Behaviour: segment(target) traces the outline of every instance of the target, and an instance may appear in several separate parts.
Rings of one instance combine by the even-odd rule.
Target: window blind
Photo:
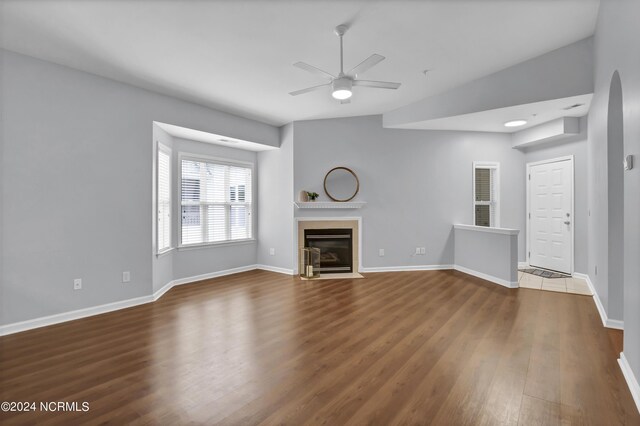
[[[182,159],[181,167],[181,245],[203,244],[246,239],[252,238],[252,222],[251,218],[252,204],[252,171],[250,167],[244,167],[204,160],[188,159]]]
[[[169,149],[161,147],[158,151],[157,206],[157,240],[158,252],[165,251],[171,247],[171,155]]]
[[[475,225],[480,226],[497,226],[497,201],[498,197],[497,190],[497,166],[486,166],[484,167],[479,165],[474,167],[474,213]]]

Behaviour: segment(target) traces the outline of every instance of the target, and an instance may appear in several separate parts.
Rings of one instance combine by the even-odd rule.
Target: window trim
[[[160,256],[169,252],[175,248],[173,238],[173,202],[172,179],[172,165],[173,153],[171,148],[159,142],[157,143],[156,158],[156,174],[155,201],[156,249],[156,256]],[[160,190],[160,169],[159,165],[160,157],[160,152],[163,152],[169,156],[169,227],[169,246],[162,249],[159,248],[160,232],[159,220]]]
[[[182,244],[182,227],[181,214],[177,215],[180,219],[178,225],[178,238],[177,249],[181,251],[184,250],[239,244],[245,244],[253,242],[256,240],[254,236],[255,228],[254,186],[255,178],[255,162],[236,160],[221,157],[204,155],[185,152],[178,152],[178,171],[177,175],[178,189],[178,200],[181,211],[182,205],[182,160],[201,161],[230,166],[249,168],[251,171],[251,188],[252,190],[250,207],[251,227],[251,238],[218,241],[190,244]]]
[[[491,202],[476,201],[476,182],[475,173],[476,169],[491,169],[495,171],[494,184],[495,200],[493,201],[494,207],[494,223],[490,223],[490,228],[500,228],[500,162],[478,161],[473,161],[472,174],[472,222],[475,226],[476,221],[475,212],[475,207],[478,205],[491,205]]]

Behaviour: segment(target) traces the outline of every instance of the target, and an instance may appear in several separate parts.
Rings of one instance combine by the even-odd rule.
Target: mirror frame
[[[350,169],[342,166],[338,166],[333,168],[326,173],[323,184],[324,190],[326,195],[332,200],[336,202],[347,202],[351,200],[358,194],[360,185],[359,180],[356,174]],[[337,199],[332,196],[327,189],[327,178],[332,172],[337,170],[344,170],[348,172],[355,178],[356,182],[356,187],[355,191],[351,197],[344,199]]]

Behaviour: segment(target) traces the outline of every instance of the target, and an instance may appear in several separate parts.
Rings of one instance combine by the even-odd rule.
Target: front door
[[[565,160],[533,165],[529,165],[529,264],[533,267],[538,267],[571,274],[573,247],[573,162],[570,158]]]

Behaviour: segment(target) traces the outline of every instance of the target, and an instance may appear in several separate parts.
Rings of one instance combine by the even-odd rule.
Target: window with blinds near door
[[[498,163],[474,162],[473,169],[473,187],[474,209],[474,223],[477,226],[494,227],[499,227],[499,207],[498,203],[499,197],[499,167]]]
[[[251,218],[252,206],[252,167],[225,163],[212,160],[195,158],[182,158],[181,163],[181,246],[198,245],[240,240],[252,238],[252,222]]]
[[[157,249],[158,253],[171,249],[171,150],[163,145],[159,145],[158,150],[157,179]]]

